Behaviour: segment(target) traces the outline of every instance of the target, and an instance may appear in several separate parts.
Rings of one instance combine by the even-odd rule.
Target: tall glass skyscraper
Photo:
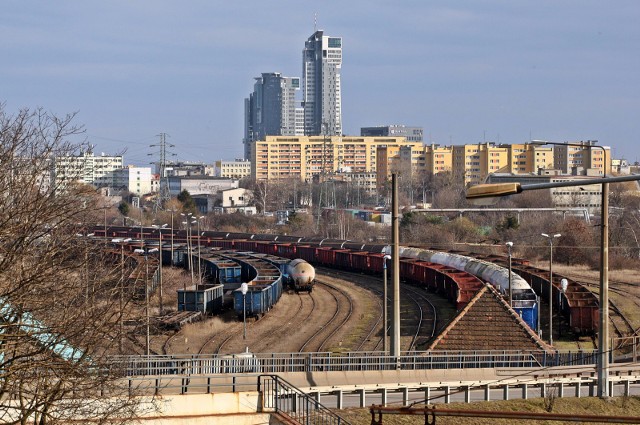
[[[300,88],[300,77],[285,77],[275,71],[274,73],[264,73],[259,77],[255,78],[254,90],[245,101],[245,135],[244,139],[245,149],[245,159],[250,158],[251,141],[264,140],[266,135],[276,136],[297,135],[301,134],[296,128],[296,114],[298,109],[295,94]]]
[[[325,135],[342,135],[341,92],[342,37],[323,36],[323,30],[318,30],[305,43],[305,47],[303,51],[303,98],[302,105],[304,109],[304,134],[310,136]]]

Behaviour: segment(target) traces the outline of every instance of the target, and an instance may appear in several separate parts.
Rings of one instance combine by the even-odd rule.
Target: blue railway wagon
[[[205,284],[203,285],[196,285],[189,287],[185,290],[181,289],[177,290],[178,296],[178,311],[199,311],[205,314],[214,314],[220,312],[223,306],[223,296],[224,292],[223,285],[213,285]]]
[[[534,330],[538,330],[538,310],[537,301],[529,300],[513,300],[513,308],[524,321],[528,324],[530,328]]]
[[[241,320],[243,316],[243,311],[245,307],[244,303],[246,298],[246,316],[259,318],[266,313],[273,307],[280,297],[282,293],[282,283],[280,278],[277,281],[266,284],[261,281],[255,281],[251,283],[245,296],[244,297],[240,289],[236,289],[233,293],[234,303],[234,310]]]
[[[238,264],[234,262],[227,260],[221,260],[215,263],[218,269],[218,277],[219,283],[223,284],[234,283],[241,283],[241,277],[242,267]]]

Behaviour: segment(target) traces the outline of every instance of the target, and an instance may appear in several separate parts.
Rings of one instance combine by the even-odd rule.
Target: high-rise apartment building
[[[300,78],[294,77],[285,77],[274,71],[273,73],[264,73],[255,79],[254,90],[245,101],[245,135],[244,139],[245,159],[249,159],[251,155],[251,141],[262,140],[268,135],[281,136],[294,135],[299,134],[302,124],[297,122],[300,116],[299,111],[299,105],[296,100],[296,92],[300,90]]]
[[[341,91],[342,38],[325,36],[322,30],[318,30],[305,43],[305,47],[303,51],[303,99],[302,104],[304,109],[305,135],[312,136],[324,135],[333,136],[342,136]]]

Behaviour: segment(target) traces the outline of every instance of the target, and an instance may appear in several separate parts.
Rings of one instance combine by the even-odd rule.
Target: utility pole
[[[169,200],[170,196],[168,178],[166,174],[167,160],[167,147],[175,147],[175,145],[166,142],[166,137],[169,136],[165,133],[159,133],[160,143],[150,145],[150,147],[155,147],[159,148],[160,161],[151,163],[158,165],[159,169],[160,180],[159,195],[157,198],[156,208],[161,208],[165,202]],[[169,155],[175,156],[174,152]]]
[[[399,366],[400,348],[400,288],[399,257],[399,220],[397,184],[397,174],[393,173],[392,176],[392,250],[391,254],[392,266],[392,274],[393,296],[392,300],[393,308],[393,315],[391,331],[391,356],[395,357]]]

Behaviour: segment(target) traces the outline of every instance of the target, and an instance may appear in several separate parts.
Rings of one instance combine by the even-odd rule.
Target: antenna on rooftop
[[[314,13],[314,34],[317,30],[317,13],[318,12]]]

